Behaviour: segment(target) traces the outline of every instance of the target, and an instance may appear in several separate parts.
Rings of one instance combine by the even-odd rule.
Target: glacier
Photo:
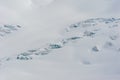
[[[44,39],[37,42],[37,40],[33,41],[31,45],[24,47],[30,47],[28,48],[22,49],[15,52],[14,53],[14,54],[10,53],[5,55],[4,56],[0,54],[2,56],[0,59],[0,80],[36,80],[49,80],[67,80],[65,79],[74,80],[119,80],[120,78],[120,68],[119,70],[120,64],[120,35],[120,18],[93,18],[91,19],[87,19],[71,25],[65,28],[63,28],[59,34],[61,37],[59,38],[57,37],[53,39],[49,38],[44,42]],[[16,34],[11,35],[8,35],[8,39],[9,38],[13,37],[12,38],[16,39],[16,37],[19,39],[24,38],[28,40],[29,41],[29,39],[19,36],[22,35],[30,35],[30,39],[33,34],[30,32],[26,33],[26,31],[22,32],[23,31],[18,32],[18,34],[16,30]],[[40,36],[38,36],[32,37],[36,39],[42,39],[40,38],[35,38]],[[35,47],[36,43],[34,44],[36,41],[38,46]],[[16,43],[22,44],[17,41]],[[2,39],[4,40],[7,39],[7,38]],[[24,42],[23,44],[22,48],[24,46]],[[15,50],[18,48],[13,48]],[[19,46],[18,49],[21,48]],[[36,34],[38,34],[37,31]],[[22,26],[21,29],[23,28]]]

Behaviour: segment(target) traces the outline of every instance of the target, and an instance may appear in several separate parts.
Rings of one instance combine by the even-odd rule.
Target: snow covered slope
[[[18,29],[22,27],[19,25],[0,25],[0,38],[4,36],[13,32],[14,31],[18,30]]]
[[[70,26],[64,29],[61,35],[64,36],[60,39],[54,40],[50,43],[46,43],[44,46],[22,52],[19,53],[11,56],[0,59],[0,80],[22,80],[41,80],[39,79],[46,80],[81,80],[119,80],[120,78],[120,68],[119,70],[120,64],[120,19],[110,18],[96,18],[94,19],[90,19],[73,24]],[[12,77],[15,76],[17,77]]]
[[[73,37],[80,37],[80,38],[75,44],[77,45],[75,45],[77,49],[75,50],[77,53],[78,54],[77,57],[80,58],[81,56],[81,59],[84,54],[86,56],[83,56],[90,60],[94,58],[97,62],[98,64],[98,59],[101,63],[101,61],[106,62],[107,60],[107,63],[111,61],[117,61],[119,59],[120,47],[120,19],[111,18],[109,19],[101,18],[97,18],[95,19],[89,19],[85,21],[80,22],[76,24],[71,25],[70,27],[66,28],[67,33],[64,34],[66,38]],[[80,51],[76,51],[77,50],[81,50]],[[82,52],[81,54],[79,53]]]

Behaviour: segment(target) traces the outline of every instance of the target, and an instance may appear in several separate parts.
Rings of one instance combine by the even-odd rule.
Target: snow
[[[1,80],[17,80],[15,79],[20,80],[27,80],[25,79],[30,80],[38,79],[47,80],[57,80],[55,79],[62,80],[60,79],[64,80],[68,79],[71,80],[75,80],[73,79],[80,80],[78,79],[87,80],[92,80],[90,79],[97,80],[119,80],[120,76],[119,78],[119,73],[118,71],[120,66],[116,65],[115,66],[117,67],[113,67],[116,69],[111,68],[112,65],[114,65],[115,64],[110,65],[83,65],[78,63],[72,62],[58,62],[54,61],[38,60],[33,60],[31,61],[14,61],[10,62],[5,66],[1,70],[2,73],[0,73],[1,76],[0,77]],[[10,67],[7,67],[8,66]]]
[[[40,44],[37,45],[41,45],[43,46],[38,46],[35,44],[27,49],[28,48],[24,49],[28,51],[19,51],[19,53],[2,55],[0,55],[5,57],[1,58],[0,67],[0,80],[36,80],[41,80],[39,79],[46,80],[67,80],[81,80],[79,79],[86,80],[119,80],[120,78],[120,68],[119,70],[120,64],[120,52],[119,50],[120,46],[119,39],[120,32],[119,34],[120,21],[119,19],[115,19],[114,21],[107,23],[106,22],[113,20],[113,18],[109,18],[109,19],[102,18],[98,19],[94,19],[90,19],[76,23],[77,27],[72,27],[70,26],[62,30],[63,32],[58,35],[62,35],[62,37],[52,39],[51,41],[45,41],[43,45],[42,43],[44,42],[38,42],[40,41],[36,42]],[[11,37],[20,39],[21,38],[17,36],[23,34],[27,32],[22,32],[22,29],[21,31],[15,34],[10,34],[6,36],[11,36],[3,39],[4,41],[8,39],[9,41]],[[35,37],[33,37],[32,41],[28,39],[27,40],[32,42],[33,44],[38,39],[36,35]],[[20,59],[16,57],[19,55]],[[15,51],[18,48],[14,48]],[[118,25],[116,26],[111,26],[113,25]],[[27,36],[29,32],[28,30],[27,34]],[[19,41],[18,39],[16,43]],[[94,22],[94,25],[90,25],[93,24]],[[32,32],[31,34],[28,35],[32,35]],[[52,38],[47,37],[50,39]],[[7,43],[2,43],[5,44]],[[36,46],[35,48],[33,47]]]
[[[120,78],[120,24],[119,11],[117,7],[119,6],[119,1],[112,1],[102,0],[98,1],[96,0],[92,0],[88,4],[88,0],[17,0],[6,1],[4,0],[0,0],[0,80],[119,80]],[[111,15],[117,18],[110,18]],[[103,18],[96,18],[98,17],[105,17]],[[20,27],[17,27],[19,23]]]

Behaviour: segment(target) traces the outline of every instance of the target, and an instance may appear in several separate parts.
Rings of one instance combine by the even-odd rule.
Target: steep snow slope
[[[3,80],[9,80],[7,79],[16,80],[22,80],[36,80],[34,79],[40,80],[38,79],[47,80],[62,80],[60,79],[65,80],[67,79],[72,80],[81,80],[79,79],[86,80],[119,80],[120,78],[120,68],[119,70],[120,64],[120,36],[120,19],[110,18],[109,19],[103,18],[98,18],[94,19],[89,19],[72,25],[68,27],[64,30],[63,31],[61,35],[64,36],[60,39],[54,40],[53,39],[51,43],[47,43],[47,44],[41,47],[36,48],[19,53],[21,54],[16,54],[9,57],[5,57],[1,59],[0,74],[0,79]]]
[[[4,36],[13,32],[14,31],[18,30],[18,29],[22,27],[18,25],[1,25],[0,23],[0,38],[4,37]]]
[[[95,19],[91,19],[75,24],[72,25],[66,29],[67,33],[63,34],[67,37],[80,37],[80,38],[76,43],[75,41],[74,47],[76,48],[74,48],[76,55],[76,56],[78,60],[82,60],[82,59],[91,63],[107,63],[107,64],[112,62],[116,62],[119,63],[120,51],[120,41],[119,43],[120,39],[120,19],[111,18],[109,19],[102,18],[99,18]]]
[[[36,48],[43,46],[45,44],[50,42],[51,41],[56,39],[61,36],[61,35],[56,32],[57,31],[58,31],[59,30],[55,29],[56,31],[52,31],[50,28],[49,30],[45,28],[43,27],[45,26],[41,27],[34,27],[36,26],[27,27],[23,25],[22,24],[22,28],[18,30],[13,32],[12,30],[13,33],[8,35],[7,34],[3,37],[0,37],[0,58],[7,56],[13,55],[17,53],[25,51],[29,49]]]
[[[6,25],[0,24],[0,58],[3,57],[5,56],[3,55],[8,56],[9,56],[9,54],[5,54],[5,52],[10,53],[9,49],[13,47],[15,44],[14,42],[18,39],[17,38],[13,38],[13,37],[18,36],[19,32],[21,32],[22,28],[20,25],[4,24]],[[15,41],[15,39],[16,39],[16,40]],[[12,43],[12,41],[13,41],[13,42]],[[17,40],[17,42],[18,42],[18,41]],[[11,44],[13,45],[10,45]]]

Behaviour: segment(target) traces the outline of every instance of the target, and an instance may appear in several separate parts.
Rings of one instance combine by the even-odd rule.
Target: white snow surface
[[[57,30],[54,32],[52,34],[52,30],[49,32],[48,31],[44,32],[40,29],[30,29],[23,26],[22,25],[21,29],[14,32],[6,35],[0,39],[0,80],[119,80],[120,78],[120,25],[120,19],[118,18],[96,18],[92,19],[88,19],[69,26],[65,28],[54,29]],[[46,35],[46,33],[51,33],[51,35]],[[52,35],[54,33],[57,33],[53,35]]]

